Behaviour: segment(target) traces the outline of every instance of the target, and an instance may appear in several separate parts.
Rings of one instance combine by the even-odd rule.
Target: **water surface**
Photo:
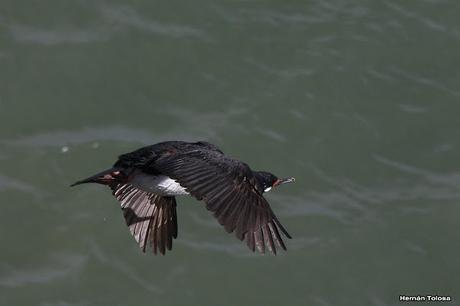
[[[460,263],[459,259],[460,145],[460,73],[460,27],[457,2],[427,0],[406,2],[390,1],[210,1],[174,3],[144,1],[3,1],[0,10],[0,187],[2,211],[0,215],[0,305],[380,305],[396,305],[400,294],[449,294],[459,304]],[[117,155],[147,144],[174,139],[211,141],[231,156],[242,159],[256,169],[269,170],[280,176],[296,176],[297,182],[266,195],[273,209],[294,238],[286,243],[290,250],[275,257],[251,254],[244,244],[225,232],[197,200],[179,198],[179,236],[172,251],[164,257],[141,253],[127,230],[117,201],[101,185],[70,189],[69,183],[112,165]]]

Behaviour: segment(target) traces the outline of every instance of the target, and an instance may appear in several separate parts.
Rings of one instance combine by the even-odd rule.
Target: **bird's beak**
[[[274,184],[273,183],[273,187],[279,186],[279,185],[287,183],[295,182],[295,178],[293,177],[289,177],[291,178],[284,178],[276,180]]]

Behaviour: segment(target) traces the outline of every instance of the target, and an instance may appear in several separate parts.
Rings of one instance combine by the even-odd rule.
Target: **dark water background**
[[[396,305],[400,294],[449,294],[458,306],[460,302],[460,159],[460,2],[439,0],[399,1],[330,0],[300,1],[29,1],[2,0],[0,7],[0,305],[392,305]],[[171,253],[164,257],[141,253],[124,224],[119,205],[106,189],[98,185],[70,190],[69,183],[112,165],[117,155],[151,143],[172,139],[207,140],[218,145],[228,154],[246,161],[255,169],[267,169],[281,176],[296,176],[297,182],[267,195],[271,205],[294,238],[287,242],[289,251],[276,257],[255,255],[231,235],[226,234],[200,202],[186,198],[179,199],[179,236]]]

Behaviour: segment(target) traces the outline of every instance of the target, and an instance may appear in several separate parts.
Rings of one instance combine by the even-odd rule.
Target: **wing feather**
[[[144,253],[149,242],[154,254],[158,251],[164,256],[166,249],[171,250],[172,246],[172,239],[177,237],[177,223],[176,202],[174,197],[166,197],[144,191],[128,184],[117,184],[111,187],[113,191],[113,195],[120,201],[126,223],[131,233],[139,245],[139,246]]]
[[[149,168],[143,170],[158,172],[173,178],[193,196],[205,202],[207,209],[211,211],[220,223],[229,232],[235,232],[238,239],[245,240],[249,248],[254,251],[256,247],[260,253],[264,253],[266,248],[272,253],[276,255],[276,247],[286,248],[280,235],[279,229],[287,238],[291,238],[274,214],[266,200],[262,195],[263,189],[258,184],[250,168],[244,163],[227,157],[218,152],[202,150],[188,152],[162,156],[148,166]]]

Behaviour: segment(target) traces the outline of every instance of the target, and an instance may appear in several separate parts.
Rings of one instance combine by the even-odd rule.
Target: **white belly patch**
[[[142,190],[165,196],[186,195],[190,194],[181,185],[174,180],[166,176],[161,175],[159,176],[150,175],[141,173],[135,175],[133,179],[129,183],[134,186]]]

